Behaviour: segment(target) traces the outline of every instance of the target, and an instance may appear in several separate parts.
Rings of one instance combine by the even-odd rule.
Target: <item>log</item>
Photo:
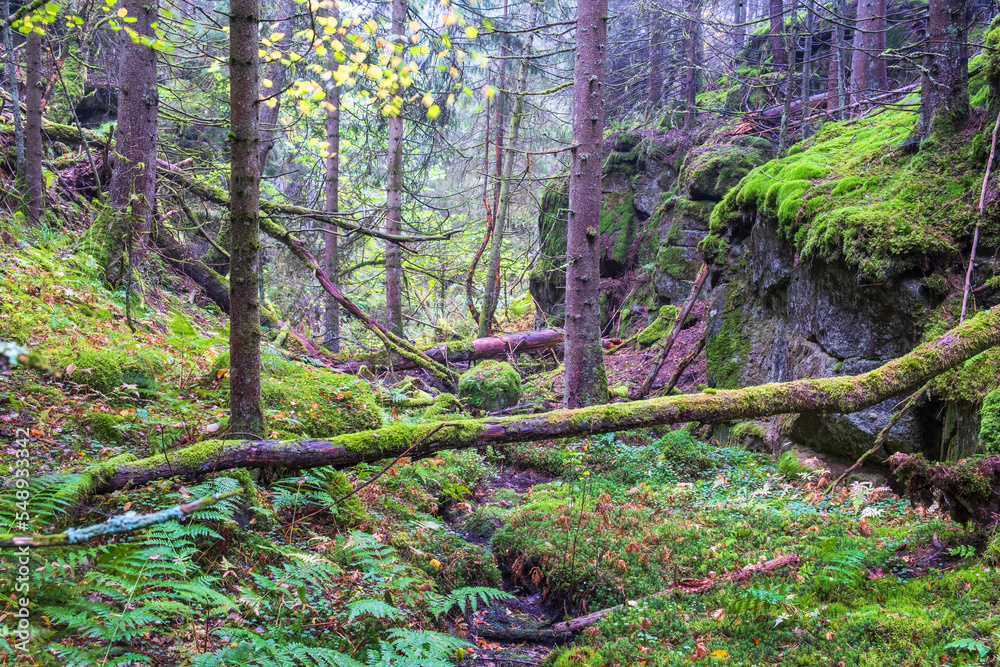
[[[412,459],[430,456],[442,450],[470,448],[493,444],[524,442],[614,432],[660,425],[694,422],[714,423],[792,413],[854,413],[916,387],[1000,343],[1000,305],[981,313],[938,338],[885,365],[861,375],[799,380],[731,390],[682,395],[556,411],[534,415],[458,420],[447,423],[397,424],[376,430],[341,435],[333,438],[284,441],[208,441],[141,460],[130,460],[120,457],[85,469],[91,491],[105,493],[174,476],[196,476],[232,468],[282,467],[292,470],[326,466],[343,467],[395,457],[406,451]]]
[[[439,363],[460,363],[501,357],[508,354],[517,354],[551,348],[563,343],[565,337],[562,329],[545,329],[533,331],[507,334],[446,343],[424,350],[426,356]],[[362,367],[386,367],[390,364],[383,355],[372,359],[354,360],[335,365],[335,369],[356,374]],[[408,370],[418,367],[411,360],[401,360],[390,365],[396,370]]]

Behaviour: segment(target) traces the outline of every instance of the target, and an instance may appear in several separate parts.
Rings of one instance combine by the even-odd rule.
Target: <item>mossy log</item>
[[[320,440],[268,441],[209,441],[141,460],[109,462],[84,470],[90,477],[89,490],[108,492],[177,475],[192,476],[233,468],[272,468],[303,469],[322,466],[344,467],[398,456],[405,451],[412,458],[426,457],[443,450],[613,432],[659,425],[691,422],[716,423],[791,413],[854,413],[921,385],[939,374],[1000,343],[1000,305],[967,321],[938,339],[876,369],[859,375],[803,380],[744,388],[555,411],[536,415],[450,421],[446,423],[402,424]]]
[[[565,337],[562,329],[543,329],[533,331],[470,339],[446,343],[424,350],[426,356],[439,363],[460,363],[501,357],[509,354],[514,355],[527,352],[553,348],[563,343]],[[387,358],[383,355],[368,359],[353,360],[337,365],[335,369],[355,373],[363,366],[374,367],[386,367],[390,365]],[[409,370],[417,367],[412,361],[401,360],[390,364],[394,370]]]
[[[1000,518],[1000,455],[993,455],[978,459],[963,459],[955,463],[928,462],[921,456],[897,452],[888,459],[891,470],[906,486],[907,495],[930,505],[936,500],[940,500],[955,521],[963,524],[970,522],[984,528],[995,526]]]

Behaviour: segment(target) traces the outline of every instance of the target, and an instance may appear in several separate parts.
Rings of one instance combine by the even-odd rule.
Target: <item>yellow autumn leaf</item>
[[[273,87],[273,81],[267,78],[262,78],[261,81],[262,86],[269,88]]]
[[[466,37],[470,39],[474,39],[479,36],[478,29],[474,26],[468,26],[465,31]]]
[[[712,652],[710,654],[711,657],[719,659],[727,659],[729,655],[728,651],[719,649]]]
[[[426,115],[428,119],[432,120],[436,118],[440,115],[441,111],[440,107],[435,104],[428,108]]]
[[[128,13],[126,8],[123,7],[118,9],[117,14],[118,18],[123,18],[128,15],[126,14]]]
[[[431,559],[430,563],[434,568],[439,570],[442,566],[441,562],[436,559]]]
[[[454,78],[458,78],[459,74],[458,69],[453,66],[449,67],[449,72],[453,79]]]
[[[448,14],[444,18],[444,24],[449,27],[455,24],[457,20],[457,16],[453,10],[449,10]]]
[[[422,103],[425,107],[429,109],[434,103],[434,97],[429,92],[424,95],[422,99]]]

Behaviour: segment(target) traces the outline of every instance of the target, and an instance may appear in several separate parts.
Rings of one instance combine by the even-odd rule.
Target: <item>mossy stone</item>
[[[89,427],[91,435],[98,440],[104,443],[111,444],[117,444],[121,442],[123,438],[122,432],[116,428],[120,423],[118,418],[114,415],[101,412],[90,412],[83,415],[82,421]]]
[[[489,360],[482,362],[462,375],[459,382],[459,396],[472,406],[487,412],[497,411],[517,405],[522,395],[521,378],[509,363]]]
[[[123,370],[120,356],[114,353],[92,350],[85,350],[79,354],[75,361],[76,367],[72,379],[79,383],[88,385],[94,390],[103,394],[109,394],[120,387],[123,381]]]
[[[662,340],[670,331],[677,314],[677,306],[668,305],[661,308],[657,317],[652,324],[649,325],[638,334],[637,341],[640,347],[648,347]]]
[[[359,525],[369,518],[368,514],[360,498],[355,494],[339,502],[336,506],[336,516],[339,524],[351,527]],[[327,490],[330,496],[337,500],[352,493],[353,487],[346,474],[342,471],[336,469],[331,476]]]
[[[367,383],[354,377],[325,371],[301,371],[291,376],[266,378],[262,382],[262,397],[265,407],[277,412],[269,417],[269,428],[317,438],[332,437],[346,433],[380,428],[383,424],[382,413],[375,395]]]

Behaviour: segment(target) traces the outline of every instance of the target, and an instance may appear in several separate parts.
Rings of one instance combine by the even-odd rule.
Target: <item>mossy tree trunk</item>
[[[26,81],[26,119],[24,139],[25,163],[27,190],[27,208],[29,220],[35,223],[39,222],[43,202],[44,182],[42,167],[42,100],[45,87],[42,65],[42,35],[33,30],[27,35],[25,51],[26,65],[25,71]]]
[[[259,65],[258,46],[259,12],[258,0],[230,0],[230,130],[231,152],[230,209],[231,224],[230,403],[230,431],[262,437],[265,433],[261,387],[260,346],[260,306],[257,287],[259,254],[259,161],[260,139],[257,109],[259,82]]]
[[[570,210],[567,227],[565,310],[566,332],[565,355],[565,405],[569,408],[605,403],[608,393],[601,340],[600,303],[600,229],[603,137],[608,0],[577,0],[576,61],[574,71],[572,130],[574,143],[569,183]]]
[[[876,369],[860,375],[801,380],[712,393],[673,396],[626,403],[594,406],[521,417],[505,417],[407,425],[399,424],[373,431],[346,434],[327,440],[265,441],[210,441],[137,461],[113,460],[88,469],[90,491],[104,493],[177,475],[197,475],[234,468],[278,467],[300,469],[330,465],[341,468],[404,454],[417,459],[447,449],[463,449],[492,444],[535,441],[689,422],[715,423],[790,413],[854,413],[916,387],[1000,343],[1000,306],[976,316],[938,339]]]
[[[127,279],[131,267],[137,265],[141,257],[141,243],[135,242],[139,234],[149,234],[156,189],[157,122],[158,113],[157,54],[147,43],[155,34],[152,26],[157,20],[157,2],[153,0],[125,0],[121,6],[128,16],[137,20],[119,33],[120,45],[118,69],[119,80],[117,134],[112,176],[109,186],[110,197],[115,210],[115,219],[110,237],[106,278],[113,285]],[[133,251],[130,257],[126,256],[130,247]]]
[[[927,35],[921,80],[921,106],[918,132],[923,139],[937,132],[948,135],[963,129],[970,112],[968,81],[968,4],[963,0],[934,0],[928,4]]]
[[[515,152],[519,138],[521,124],[524,114],[524,103],[534,32],[528,32],[525,38],[509,125],[508,139],[509,145],[503,160],[503,170],[491,244],[482,308],[480,313],[478,335],[483,338],[491,333],[491,326],[499,300],[500,284],[500,260],[505,228],[512,195],[513,166],[516,158]],[[532,2],[528,20],[528,26],[534,26],[538,16],[538,2]]]
[[[786,69],[787,63],[786,50],[784,44],[784,0],[769,0],[770,27],[769,42],[772,59],[772,66],[775,71],[780,71]]]
[[[387,207],[385,229],[387,234],[400,235],[402,228],[402,192],[403,136],[404,126],[402,104],[397,92],[398,106],[388,121],[387,182]],[[385,246],[385,270],[386,324],[390,331],[398,336],[403,336],[403,282],[402,249],[396,244],[387,242]],[[392,0],[392,14],[391,39],[395,49],[401,57],[405,41],[404,25],[407,8],[407,0]]]

